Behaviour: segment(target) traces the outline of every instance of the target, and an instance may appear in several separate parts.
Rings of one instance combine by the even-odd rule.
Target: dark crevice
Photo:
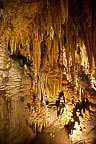
[[[31,67],[32,61],[28,61],[26,57],[20,54],[20,52],[18,52],[18,55],[12,54],[14,55],[9,56],[15,58],[17,58],[19,61],[19,59],[22,60],[23,60],[23,67],[26,63],[29,67],[30,65]],[[9,48],[10,48],[10,47],[9,46]]]

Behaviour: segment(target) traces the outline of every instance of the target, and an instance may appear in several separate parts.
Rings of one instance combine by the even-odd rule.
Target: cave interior
[[[72,144],[96,144],[96,1],[94,0],[0,0],[0,144]]]

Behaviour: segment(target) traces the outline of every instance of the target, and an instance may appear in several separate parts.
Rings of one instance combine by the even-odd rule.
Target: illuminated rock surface
[[[95,0],[87,0],[83,1],[75,0],[58,0],[20,0],[14,1],[2,0],[0,3],[0,144],[21,144],[25,143],[40,144],[42,143],[47,144],[66,144],[71,143],[84,144],[82,143],[92,144],[96,144],[96,72],[96,56],[95,52],[96,46],[96,26],[95,22],[96,8]]]

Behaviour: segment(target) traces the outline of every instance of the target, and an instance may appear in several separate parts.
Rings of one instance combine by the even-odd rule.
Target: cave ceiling
[[[95,17],[96,13],[94,1],[88,0],[84,1],[74,0],[75,1],[67,0],[57,0],[59,1],[53,0],[47,1],[39,0],[41,1],[36,0],[14,1],[9,1],[5,0],[3,3],[3,18],[1,15],[1,32],[0,30],[1,36],[1,41],[5,39],[10,48],[11,54],[18,55],[18,51],[30,61],[34,61],[35,62],[35,66],[36,74],[39,69],[41,64],[43,66],[41,58],[43,59],[44,58],[50,65],[54,65],[54,63],[58,63],[59,59],[60,61],[60,56],[58,59],[58,53],[62,52],[64,48],[66,52],[67,66],[68,70],[69,68],[69,61],[70,61],[69,57],[71,54],[73,68],[75,65],[75,52],[77,48],[77,45],[82,45],[83,42],[85,46],[87,51],[88,61],[91,71],[93,66],[93,61],[96,62],[95,45],[95,32]],[[44,50],[43,46],[47,47],[45,49],[45,57],[44,54]]]

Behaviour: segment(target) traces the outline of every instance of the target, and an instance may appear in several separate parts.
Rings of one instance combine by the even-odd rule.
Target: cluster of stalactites
[[[80,34],[80,36],[84,43],[86,47],[90,68],[92,68],[93,56],[94,58],[95,64],[96,66],[96,60],[95,47],[96,43],[95,38],[96,40],[95,23],[96,23],[95,19],[92,19],[92,14],[95,18],[96,13],[94,8],[92,12],[91,2],[90,0],[86,0],[82,2],[82,6],[83,10],[79,20],[78,12],[75,11],[79,8],[74,6],[74,13],[72,17],[69,13],[69,17],[68,15],[68,0],[47,0],[33,1],[35,2],[28,1],[27,3],[23,3],[20,5],[21,2],[18,0],[18,2],[11,4],[11,1],[10,3],[5,5],[4,9],[6,9],[4,21],[4,24],[2,21],[1,29],[2,37],[3,41],[5,39],[7,40],[7,44],[10,49],[12,56],[13,54],[18,55],[19,51],[23,56],[27,57],[28,62],[29,61],[33,61],[35,65],[35,72],[36,76],[39,71],[40,67],[43,67],[45,70],[47,65],[53,66],[52,67],[59,62],[59,66],[60,64],[62,66],[64,59],[63,55],[64,47],[66,52],[67,66],[66,64],[68,71],[70,68],[70,56],[72,61],[73,70],[75,70],[76,56],[76,54],[75,56],[77,44],[82,40],[78,39],[80,31],[82,33],[82,37]],[[82,27],[81,25],[82,22]]]
[[[92,9],[92,1],[88,0],[84,0],[86,1],[83,1],[83,29],[84,37],[84,41],[86,48],[88,56],[88,58],[89,62],[91,73],[93,69],[93,65],[95,61],[95,67],[96,65],[96,51],[95,53],[96,45],[96,27],[95,29],[96,22],[96,18],[95,20],[96,15],[95,8]]]
[[[31,13],[32,13],[32,9],[29,8],[29,4],[22,4],[22,6],[18,7],[18,11],[13,10],[13,6],[12,8],[9,4],[9,10],[7,5],[8,14],[10,15],[6,15],[6,19],[5,21],[6,25],[4,34],[2,37],[3,40],[6,39],[9,48],[12,56],[13,54],[18,55],[18,51],[30,61],[33,61],[35,65],[35,73],[37,74],[40,68],[40,66],[45,67],[45,63],[49,63],[49,65],[54,66],[55,62],[56,64],[58,60],[58,55],[63,56],[60,53],[62,49],[63,45],[63,39],[62,25],[68,21],[68,0],[47,0],[45,1],[35,2],[31,2],[30,5],[37,5],[34,13],[34,8],[33,11],[34,15],[28,16],[29,15],[24,16],[25,12],[29,10],[30,11],[26,14]],[[24,6],[26,8],[22,14],[21,9]],[[16,14],[21,14],[19,15]],[[15,14],[16,16],[14,17]],[[3,28],[4,30],[4,25]],[[28,29],[29,26],[29,31]]]

